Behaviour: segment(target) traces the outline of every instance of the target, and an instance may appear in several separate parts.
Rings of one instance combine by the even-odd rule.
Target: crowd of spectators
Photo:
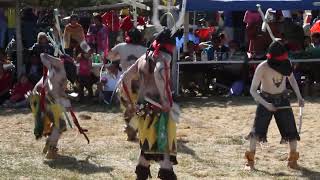
[[[63,49],[69,56],[70,61],[64,61],[67,72],[67,76],[72,85],[79,95],[80,100],[86,99],[86,95],[90,98],[99,97],[103,102],[110,103],[111,95],[122,72],[119,63],[109,62],[107,58],[111,49],[117,45],[127,41],[126,34],[134,27],[132,13],[127,9],[96,13],[82,12],[73,13],[68,16],[66,12],[60,12],[61,28],[64,41],[62,43]],[[180,61],[208,61],[213,60],[217,61],[228,60],[265,60],[268,46],[272,41],[260,16],[257,11],[235,12],[219,12],[209,13],[199,13],[196,17],[195,24],[189,32],[188,52],[182,52],[183,32],[177,38],[177,48],[181,50]],[[58,31],[56,27],[53,9],[40,9],[26,8],[21,11],[22,40],[24,49],[24,62],[25,70],[19,78],[15,71],[7,65],[9,61],[16,65],[15,15],[15,9],[9,8],[0,8],[0,48],[1,52],[0,71],[0,105],[8,107],[22,107],[25,103],[23,93],[30,90],[42,77],[43,67],[40,58],[40,53],[47,53],[55,56],[55,49],[47,37],[47,33],[51,33],[52,37],[57,37]],[[274,35],[283,40],[290,52],[290,58],[315,58],[320,57],[320,24],[318,11],[275,11],[269,8],[266,13],[268,14],[267,20]],[[311,85],[320,82],[320,75],[317,70],[318,63],[313,64],[295,64],[295,72],[298,78],[305,77]],[[253,74],[255,66],[246,67],[242,66],[235,75],[236,79],[231,77],[236,71],[229,73],[217,71],[214,73],[233,82],[243,81],[250,82],[250,74]],[[151,18],[139,16],[137,24],[145,29]],[[189,77],[187,71],[184,76],[191,83],[192,79],[199,78],[195,73],[191,72]],[[98,73],[94,72],[94,64],[103,64]],[[85,52],[84,41],[89,45],[90,51]],[[211,82],[211,75],[206,75],[205,81]],[[318,30],[312,30],[315,25],[319,25]],[[198,86],[208,86],[208,84],[198,84]],[[191,71],[198,71],[195,66]],[[233,83],[226,83],[229,88]],[[199,71],[203,72],[203,67],[200,67]]]
[[[65,52],[69,57],[64,62],[68,78],[71,83],[71,88],[78,94],[77,99],[83,101],[96,97],[101,101],[110,104],[111,93],[116,87],[117,81],[122,73],[119,63],[109,62],[107,58],[110,49],[119,43],[124,42],[126,33],[134,27],[133,22],[133,17],[129,9],[113,10],[105,12],[72,12],[68,17],[66,12],[60,11],[60,23],[63,39],[62,45]],[[8,9],[0,8],[0,49],[1,53],[0,68],[0,106],[7,107],[26,107],[26,102],[25,95],[28,91],[32,90],[34,86],[41,78],[43,74],[43,66],[40,57],[41,52],[56,56],[54,44],[50,42],[47,33],[51,34],[52,37],[57,38],[59,33],[56,27],[54,13],[53,9],[46,9],[24,8],[21,12],[21,19],[22,41],[24,49],[24,71],[18,78],[14,68],[17,64],[16,54],[15,23],[15,11],[11,8]],[[139,16],[138,23],[141,27],[146,25],[145,19]],[[98,68],[98,73],[94,73],[94,63]],[[87,44],[90,46],[84,48],[83,44]]]

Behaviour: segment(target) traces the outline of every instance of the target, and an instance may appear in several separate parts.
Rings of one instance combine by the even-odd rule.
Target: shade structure
[[[214,11],[218,10],[229,11],[238,11],[251,10],[255,10],[257,9],[256,4],[260,4],[264,9],[271,8],[277,10],[312,10],[319,9],[320,7],[320,0],[259,0],[204,0],[187,0],[187,11]]]

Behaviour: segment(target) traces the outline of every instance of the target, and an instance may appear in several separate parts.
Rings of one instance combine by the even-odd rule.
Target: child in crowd
[[[113,62],[107,61],[107,65],[106,63],[101,71],[99,87],[100,93],[100,98],[107,104],[111,104],[111,97],[122,74],[121,69],[119,65],[120,62],[118,61],[111,61]]]
[[[90,58],[90,54],[86,53],[80,53],[77,59],[79,63],[78,82],[79,80],[79,94],[80,100],[83,96],[84,98],[84,89],[85,87],[88,91],[89,98],[93,96],[93,88],[92,90],[93,82],[93,76],[91,72],[92,66],[92,61]]]
[[[27,74],[22,74],[18,82],[16,83],[11,91],[9,100],[6,100],[6,102],[4,104],[5,107],[14,107],[12,108],[26,107],[27,105],[27,101],[25,97],[25,96],[27,92],[32,90],[34,85],[31,83],[26,75]]]

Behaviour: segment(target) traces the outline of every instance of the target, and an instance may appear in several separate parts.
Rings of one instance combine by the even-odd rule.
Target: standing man
[[[92,41],[91,43],[96,50],[96,53],[100,54],[103,57],[107,57],[109,49],[109,31],[106,25],[105,25],[101,22],[103,21],[101,15],[97,13],[94,13],[93,22],[90,26],[87,33],[87,36],[92,37]]]
[[[124,43],[120,43],[114,47],[113,47],[109,53],[108,58],[112,61],[114,61],[120,59],[120,65],[122,69],[123,73],[124,72],[132,65],[144,54],[146,53],[147,49],[143,44],[143,35],[138,29],[134,28],[127,32],[126,34],[125,41]],[[125,101],[121,101],[125,109],[124,117],[126,124],[125,130],[124,130],[128,137],[127,140],[130,141],[134,141],[136,138],[136,130],[132,129],[129,125],[130,122],[133,116],[133,114],[128,112],[128,105]],[[138,90],[139,84],[137,76],[132,78],[133,81],[130,86],[127,87],[132,89],[130,90],[133,92],[133,96],[131,98],[134,103],[136,102],[136,95]],[[125,89],[122,89],[122,93],[120,94],[125,94]],[[123,86],[123,88],[128,88],[125,86]]]
[[[176,180],[177,178],[173,170],[173,165],[177,164],[176,153],[177,149],[176,134],[176,123],[169,113],[173,104],[173,100],[170,87],[170,64],[175,46],[175,38],[171,37],[171,31],[166,29],[159,33],[155,40],[145,55],[138,59],[128,70],[124,75],[123,84],[125,86],[131,87],[131,84],[133,77],[137,76],[140,83],[137,106],[131,99],[132,92],[131,88],[127,88],[126,95],[124,98],[128,105],[128,111],[133,114],[136,113],[137,121],[137,125],[139,136],[139,140],[141,151],[138,164],[135,171],[138,180],[145,180],[151,177],[150,168],[150,161],[157,161],[160,165],[160,169],[158,174],[158,178],[168,180]],[[161,105],[156,105],[151,103],[148,98],[160,103]]]
[[[297,129],[292,109],[290,105],[288,93],[286,93],[286,83],[288,79],[298,99],[300,108],[304,106],[304,100],[300,93],[298,85],[292,71],[292,66],[290,61],[288,58],[288,52],[279,38],[276,41],[272,42],[269,48],[266,61],[262,62],[257,68],[254,75],[250,91],[255,100],[259,103],[256,111],[256,115],[253,127],[248,137],[250,141],[250,149],[244,154],[247,161],[245,169],[250,170],[254,170],[254,158],[256,150],[256,145],[257,141],[267,142],[267,132],[272,116],[274,116],[282,138],[280,142],[289,142],[289,148],[290,150],[288,160],[288,167],[295,169],[298,168],[297,161],[299,157],[299,153],[297,151],[297,143],[300,139]],[[260,84],[260,93],[257,92]]]

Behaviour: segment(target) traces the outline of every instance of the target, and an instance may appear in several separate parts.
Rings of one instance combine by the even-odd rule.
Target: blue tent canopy
[[[309,10],[320,9],[320,0],[187,0],[187,11],[216,11],[214,10],[232,11],[257,10],[256,4],[261,4],[261,5],[263,9],[272,8],[276,10]]]

